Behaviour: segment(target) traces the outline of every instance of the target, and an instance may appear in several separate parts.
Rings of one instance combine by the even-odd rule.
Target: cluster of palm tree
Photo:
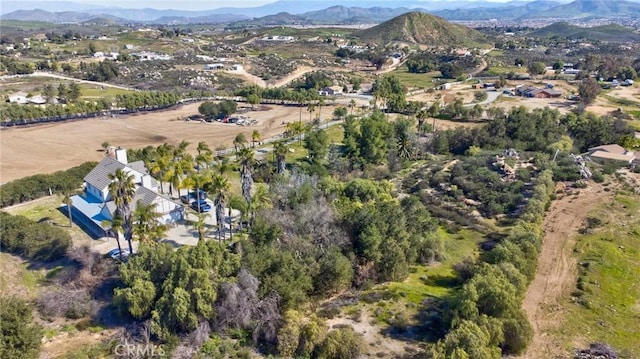
[[[253,175],[256,164],[253,147],[249,146],[244,134],[239,134],[234,141],[237,165],[240,173],[241,187],[241,195],[234,195],[231,191],[231,184],[226,174],[233,168],[227,157],[217,156],[205,142],[198,143],[195,156],[188,152],[189,142],[183,141],[176,146],[165,143],[155,148],[148,147],[136,153],[136,157],[142,159],[152,175],[160,180],[160,192],[164,194],[167,183],[169,195],[175,198],[180,197],[182,189],[195,191],[198,205],[201,199],[199,193],[203,190],[207,191],[214,204],[214,213],[218,229],[218,238],[222,240],[226,237],[225,218],[231,218],[233,209],[240,211],[242,223],[250,223],[259,209],[271,205],[266,186],[258,186],[254,189]],[[158,215],[154,207],[138,203],[132,211],[135,188],[134,177],[118,169],[110,178],[112,182],[108,188],[116,206],[116,212],[113,219],[108,224],[115,235],[120,250],[119,232],[122,232],[131,252],[133,248],[131,242],[134,236],[142,242],[154,243],[165,235],[167,228],[157,222]],[[284,173],[286,155],[288,148],[284,142],[276,143],[274,152],[277,159],[277,170],[280,174]],[[206,218],[209,214],[198,211],[197,219],[193,224],[194,229],[198,231],[199,239],[204,240],[206,232]],[[260,139],[260,133],[255,130],[252,136],[253,144]],[[231,220],[228,233],[232,236]]]

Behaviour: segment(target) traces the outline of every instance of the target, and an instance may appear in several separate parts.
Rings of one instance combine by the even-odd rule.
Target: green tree
[[[115,238],[121,262],[124,261],[123,253],[120,241],[120,234],[123,229],[123,219],[121,215],[115,214],[111,220],[106,220],[102,221],[102,226],[107,228],[106,230],[111,232]]]
[[[387,150],[387,139],[389,135],[388,125],[382,113],[378,112],[361,120],[359,142],[359,155],[366,162],[374,164],[380,164],[386,158]]]
[[[54,85],[48,84],[43,87],[43,89],[42,93],[46,100],[48,104],[51,104],[55,102],[56,98],[56,91],[53,86]]]
[[[596,98],[601,91],[601,87],[598,84],[595,79],[590,77],[583,80],[579,86],[578,90],[580,97],[581,102],[586,105],[591,104]]]
[[[328,136],[324,130],[320,129],[315,129],[317,130],[312,131],[306,135],[304,141],[304,145],[308,152],[309,160],[312,164],[317,164],[322,163],[325,159],[328,153],[329,147],[329,140]]]
[[[350,359],[359,357],[364,347],[363,339],[350,327],[346,328],[339,328],[328,333],[326,338],[319,348],[317,358],[322,359]]]
[[[546,71],[546,65],[542,62],[530,62],[527,68],[529,73],[533,75],[543,75]]]
[[[255,93],[251,93],[253,94],[249,94],[246,98],[247,103],[251,105],[251,109],[254,110],[254,106],[260,104],[261,100],[259,95]]]
[[[128,243],[130,253],[133,253],[132,242],[133,233],[132,220],[131,206],[135,192],[134,176],[127,173],[120,169],[116,169],[116,171],[108,176],[111,182],[109,185],[109,193],[116,206],[116,213],[114,214],[121,217],[123,221],[123,225],[122,225],[125,239]]]
[[[236,158],[238,158],[238,153],[240,149],[244,147],[247,142],[248,142],[244,133],[238,133],[234,139],[233,142],[234,147],[236,155]]]
[[[32,309],[23,301],[15,297],[6,297],[2,296],[0,299],[0,358],[24,359],[39,358],[42,336],[42,328],[32,322]]]
[[[166,225],[160,223],[158,220],[161,216],[156,209],[157,203],[148,204],[148,205],[138,201],[132,215],[133,227],[133,232],[136,237],[141,243],[150,244],[156,244],[158,240],[162,239],[165,235],[168,228]]]
[[[71,229],[73,225],[72,212],[73,201],[72,198],[72,194],[71,194],[67,192],[63,193],[64,197],[63,198],[63,202],[66,206],[67,208],[67,212],[69,219],[69,226]]]
[[[69,85],[68,89],[67,98],[68,101],[74,103],[80,98],[81,94],[81,90],[79,85],[75,82],[71,82]]]
[[[210,186],[210,192],[214,198],[216,222],[218,227],[219,240],[223,241],[225,233],[224,234],[225,228],[224,226],[225,222],[225,215],[224,211],[229,201],[229,193],[231,186],[228,180],[220,175],[215,174],[212,179]]]
[[[58,99],[64,102],[66,102],[68,99],[68,89],[66,85],[62,83],[60,83],[57,89],[57,93]]]
[[[254,147],[255,149],[255,144],[261,140],[261,136],[259,131],[256,129],[255,128],[252,132],[251,136],[252,140],[252,147]]]

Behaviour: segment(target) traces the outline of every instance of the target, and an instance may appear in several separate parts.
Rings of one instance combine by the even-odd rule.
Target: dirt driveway
[[[568,300],[571,290],[575,288],[577,276],[577,263],[573,251],[575,244],[575,237],[590,212],[597,206],[604,202],[613,192],[605,192],[601,185],[591,184],[588,188],[579,190],[577,195],[568,194],[553,202],[551,208],[545,217],[543,227],[545,236],[541,251],[538,257],[538,267],[535,277],[529,286],[523,301],[523,308],[534,329],[534,337],[526,353],[520,358],[533,359],[544,359],[562,357],[568,357],[569,353],[564,353],[560,343],[549,334],[551,330],[562,327],[564,316],[562,310],[562,302]]]
[[[306,109],[293,106],[270,105],[259,111],[252,111],[242,114],[258,121],[256,126],[240,126],[232,124],[193,122],[181,120],[197,112],[199,102],[166,111],[113,118],[90,119],[71,122],[16,128],[5,128],[0,131],[0,183],[35,174],[50,173],[69,168],[87,161],[98,161],[102,158],[101,143],[106,141],[113,145],[129,148],[138,148],[150,145],[156,146],[164,143],[177,144],[183,140],[191,142],[190,150],[194,152],[199,141],[206,141],[212,149],[219,147],[230,147],[237,133],[244,133],[250,141],[252,131],[258,130],[263,139],[284,132],[286,122],[298,121],[301,116],[303,122],[309,120],[309,114]],[[328,105],[322,107],[322,114],[331,114],[335,106]]]

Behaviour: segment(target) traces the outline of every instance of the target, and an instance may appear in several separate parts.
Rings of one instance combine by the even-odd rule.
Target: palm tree
[[[141,243],[148,244],[155,244],[166,234],[167,226],[158,222],[159,217],[161,216],[156,210],[157,204],[154,203],[147,205],[138,200],[132,217],[133,227],[133,232]]]
[[[192,223],[192,224],[194,228],[198,233],[198,243],[205,240],[206,228],[206,219],[208,215],[207,213],[198,213],[197,216],[197,220]]]
[[[307,110],[310,114],[310,122],[312,122],[312,116],[315,111],[316,107],[316,105],[312,103],[309,103],[307,107]]]
[[[112,221],[106,220],[102,221],[102,227],[108,227],[108,230],[114,235],[117,245],[120,256],[120,260],[123,261],[123,256],[122,249],[120,241],[120,233],[123,229],[123,219],[119,214],[113,215]]]
[[[268,187],[263,184],[257,186],[254,194],[251,198],[249,205],[251,220],[252,223],[255,218],[255,216],[258,211],[262,209],[270,208],[272,205],[271,197],[269,196]]]
[[[285,171],[286,167],[286,156],[289,150],[286,141],[279,141],[274,143],[274,147],[273,151],[275,158],[277,166],[276,167],[276,171],[279,175],[283,175]]]
[[[189,185],[188,189],[189,188],[195,189],[198,208],[198,212],[200,213],[200,200],[202,199],[199,194],[201,189],[203,189],[207,184],[207,183],[211,182],[211,177],[208,171],[203,173],[192,173],[189,177],[185,178],[185,183]]]
[[[229,199],[229,231],[231,234],[231,239],[233,242],[233,221],[231,221],[231,210],[236,209],[240,211],[240,221],[241,223],[246,221],[249,214],[249,205],[242,196],[232,195]]]
[[[245,137],[244,133],[238,133],[235,138],[233,142],[234,148],[235,148],[236,158],[238,158],[238,155],[239,149],[244,147],[245,143],[247,143],[246,137]]]
[[[355,99],[351,99],[348,106],[350,108],[351,114],[352,115],[353,115],[353,111],[356,106],[356,102]]]
[[[125,239],[128,243],[130,253],[133,253],[132,242],[133,231],[132,227],[131,206],[135,193],[135,189],[134,176],[127,173],[120,169],[116,169],[116,171],[108,176],[111,181],[108,188],[110,195],[116,206],[116,215],[119,215],[123,220],[122,228],[124,232]]]
[[[73,223],[72,220],[72,209],[73,203],[72,196],[70,193],[66,192],[64,194],[63,202],[67,207],[67,211],[69,219],[69,227],[71,228]]]
[[[239,154],[239,158],[241,178],[242,195],[248,203],[251,199],[251,191],[253,186],[254,154],[253,150],[249,148],[243,148]]]
[[[168,172],[169,176],[170,188],[170,194],[173,195],[173,188],[177,189],[179,198],[181,194],[180,189],[184,187],[184,178],[193,171],[193,164],[192,160],[191,155],[187,154],[179,160],[172,163],[172,169]]]
[[[261,136],[259,131],[256,129],[254,129],[251,136],[252,138],[252,147],[255,148],[255,143],[261,140]]]
[[[198,165],[198,172],[203,167],[208,168],[209,164],[213,161],[213,153],[207,144],[203,141],[198,143],[197,151],[198,153],[196,157],[196,162]]]
[[[212,177],[210,185],[210,190],[214,199],[215,209],[216,222],[218,226],[219,239],[222,240],[224,237],[224,220],[225,222],[224,214],[225,216],[224,210],[226,205],[227,205],[230,187],[229,181],[225,178],[217,174]]]
[[[321,115],[321,110],[323,105],[325,105],[325,100],[322,98],[321,97],[318,101],[317,106],[318,104],[318,114],[317,118],[318,120],[318,124],[320,123]]]

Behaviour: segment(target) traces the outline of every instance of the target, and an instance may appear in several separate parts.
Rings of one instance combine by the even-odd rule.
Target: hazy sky
[[[105,7],[145,8],[146,7],[158,9],[171,9],[192,10],[213,9],[223,7],[252,7],[274,2],[277,0],[193,0],[175,1],[159,0],[155,1],[151,0],[140,0],[136,1],[126,0],[69,0],[75,3]],[[445,3],[457,0],[426,0]],[[502,2],[511,0],[486,0],[484,1]],[[61,0],[40,0],[40,2],[52,2]],[[371,3],[370,1],[362,0],[363,4]],[[392,0],[389,0],[387,5],[392,6]],[[419,2],[422,0],[415,0],[414,1]]]

